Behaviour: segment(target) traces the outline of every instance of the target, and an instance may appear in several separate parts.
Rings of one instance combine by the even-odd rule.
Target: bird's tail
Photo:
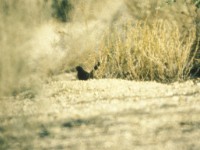
[[[98,69],[100,65],[100,62],[98,62],[94,67],[92,71],[90,73],[90,78],[93,78],[94,76],[94,71]]]
[[[100,65],[100,62],[98,62],[94,67],[93,71],[94,70],[97,70]]]

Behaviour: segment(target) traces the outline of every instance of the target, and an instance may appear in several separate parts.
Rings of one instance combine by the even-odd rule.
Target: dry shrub
[[[167,21],[161,20],[154,20],[151,26],[144,22],[140,22],[140,21],[133,25],[131,23],[127,23],[122,30],[115,28],[112,33],[106,34],[104,39],[99,47],[99,54],[101,65],[99,69],[96,73],[97,78],[123,78],[133,80],[154,80],[162,82],[176,81],[186,79],[188,76],[193,63],[195,52],[190,56],[191,51],[191,47],[195,39],[195,27],[188,31],[188,35],[185,37],[183,37],[179,30],[178,26],[172,25]]]
[[[138,20],[144,20],[148,17],[147,22],[150,25],[155,18],[160,19],[168,20],[172,24],[178,26],[181,33],[183,37],[188,35],[189,30],[195,26],[196,26],[196,40],[194,44],[194,46],[198,46],[198,44],[200,36],[200,22],[199,24],[200,17],[199,0],[167,0],[163,1],[155,0],[146,0],[145,2],[141,3],[140,1],[134,0],[124,0],[129,12],[132,16],[134,18]],[[199,48],[196,56],[197,62],[196,60],[196,65],[194,66],[194,70],[198,70],[200,66],[199,61],[198,63],[200,56],[200,48]]]

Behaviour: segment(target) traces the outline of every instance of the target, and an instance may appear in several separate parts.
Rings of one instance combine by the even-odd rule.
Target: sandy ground
[[[111,150],[163,150],[200,150],[200,84],[199,80],[195,81],[190,80],[182,83],[163,84],[155,82],[143,82],[129,81],[117,79],[106,79],[83,81],[79,81],[74,78],[75,75],[67,74],[63,75],[55,76],[46,83],[41,90],[41,95],[31,99],[23,98],[23,94],[15,98],[5,98],[0,101],[1,105],[0,114],[0,149],[19,150],[55,150],[59,149],[82,150],[106,149]]]

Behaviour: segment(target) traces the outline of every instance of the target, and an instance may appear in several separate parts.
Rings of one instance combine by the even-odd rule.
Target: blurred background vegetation
[[[72,71],[76,65],[82,65],[90,71],[97,61],[101,61],[102,66],[96,74],[97,78],[109,77],[110,78],[122,78],[136,80],[155,80],[163,82],[168,82],[187,79],[191,72],[196,73],[200,67],[199,63],[200,51],[198,47],[200,34],[200,0],[148,0],[144,2],[135,0],[31,0],[27,1],[25,0],[0,0],[0,96],[15,96],[23,92],[25,96],[32,97],[36,95],[41,84],[47,77],[67,71]],[[156,35],[164,41],[157,41],[150,35]],[[164,59],[166,55],[170,55],[169,59],[164,62],[158,58]],[[131,61],[125,61],[128,52]],[[147,43],[145,38],[149,39],[150,43]],[[141,46],[136,43],[145,43]],[[178,57],[173,57],[176,53]]]
[[[69,13],[70,11],[73,7],[69,1],[70,0],[52,0],[52,16],[56,18],[61,21],[66,22],[70,20]]]

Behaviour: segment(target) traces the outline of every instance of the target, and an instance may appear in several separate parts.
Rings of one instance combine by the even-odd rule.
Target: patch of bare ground
[[[49,82],[43,85],[42,94],[34,99],[29,99],[21,95],[15,98],[5,98],[0,101],[1,105],[0,114],[0,149],[15,149],[20,150],[29,149],[34,149],[41,150],[45,149],[52,150],[58,149],[83,150],[103,149],[114,150],[120,150],[124,149],[129,150],[144,150],[175,150],[179,149],[184,150],[196,150],[200,149],[200,97],[200,82],[191,80],[180,83],[164,84],[153,82],[140,82],[115,79],[105,79],[82,81],[76,80],[73,75],[65,74],[50,79]]]

